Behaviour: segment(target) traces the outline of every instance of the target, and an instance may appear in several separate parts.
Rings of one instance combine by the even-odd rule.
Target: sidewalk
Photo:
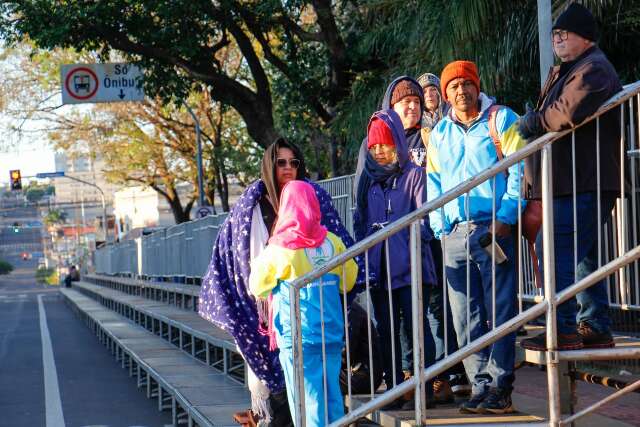
[[[525,367],[516,371],[515,391],[513,396],[514,404],[519,411],[547,418],[548,412],[546,372],[535,367]],[[576,426],[583,427],[599,427],[603,426],[620,427],[640,426],[640,396],[636,393],[630,393],[600,408],[594,413],[587,415],[576,422]],[[584,409],[599,400],[615,392],[614,389],[578,381],[576,392],[578,398],[577,411]]]

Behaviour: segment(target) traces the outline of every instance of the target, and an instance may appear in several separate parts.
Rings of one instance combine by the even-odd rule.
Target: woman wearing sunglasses
[[[288,406],[284,376],[278,357],[278,350],[270,351],[267,333],[268,319],[268,305],[257,300],[249,291],[250,264],[265,248],[273,230],[279,206],[280,191],[290,180],[307,180],[304,160],[301,150],[295,145],[280,138],[264,151],[261,168],[261,178],[247,188],[236,203],[221,227],[214,245],[212,259],[202,283],[200,294],[199,314],[223,329],[233,336],[248,365],[248,377],[252,400],[252,410],[238,413],[233,417],[242,425],[255,425],[259,419],[261,426],[293,426]],[[328,193],[315,183],[310,182],[314,189],[319,202],[322,215],[321,224],[341,239],[348,248],[354,241],[344,227]],[[363,278],[364,266],[359,263],[359,283]]]

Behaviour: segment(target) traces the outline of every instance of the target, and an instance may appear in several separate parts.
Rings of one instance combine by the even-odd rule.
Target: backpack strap
[[[504,157],[501,147],[501,143],[499,135],[497,131],[496,123],[496,119],[497,113],[502,106],[497,104],[493,104],[493,105],[489,107],[488,114],[488,121],[489,133],[495,146],[496,150],[497,157],[500,162]]]
[[[502,151],[500,138],[497,130],[496,123],[496,117],[498,112],[502,106],[497,104],[494,104],[489,107],[488,112],[488,123],[489,133],[494,144],[498,161],[503,160],[504,156]],[[508,172],[506,169],[504,172],[506,177],[508,177]]]

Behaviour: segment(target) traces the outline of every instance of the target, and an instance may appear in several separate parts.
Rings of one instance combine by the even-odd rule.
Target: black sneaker
[[[459,409],[461,413],[465,413],[474,414],[481,413],[479,409],[480,405],[488,395],[488,390],[483,393],[478,394],[474,395],[471,395],[470,399],[462,404]]]
[[[515,412],[511,397],[511,392],[504,389],[496,388],[491,388],[487,396],[477,407],[478,413],[506,414]]]
[[[610,348],[615,346],[615,343],[611,334],[609,331],[605,332],[598,332],[585,322],[581,322],[578,327],[578,333],[581,337],[583,342],[584,348]]]
[[[577,334],[558,334],[558,350],[560,351],[579,350],[583,348],[583,344],[581,336]],[[546,333],[542,333],[534,337],[522,340],[520,344],[524,349],[536,351],[546,351]]]

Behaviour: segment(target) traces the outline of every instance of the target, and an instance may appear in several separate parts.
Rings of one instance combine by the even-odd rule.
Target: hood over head
[[[409,160],[409,155],[406,137],[402,122],[398,114],[393,109],[386,109],[374,113],[370,119],[367,129],[367,134],[369,135],[373,123],[380,121],[384,123],[389,130],[393,139],[393,143],[396,148],[399,168],[402,170]]]
[[[314,188],[305,181],[294,180],[287,183],[282,190],[279,206],[278,217],[273,233],[268,243],[293,250],[303,248],[315,248],[321,245],[327,234],[327,229],[321,225],[322,214]]]
[[[393,94],[394,90],[399,83],[403,81],[408,81],[411,86],[415,89],[416,96],[418,96],[421,105],[420,112],[420,116],[418,120],[418,124],[420,124],[422,120],[422,113],[424,109],[424,100],[423,91],[421,87],[416,80],[409,76],[405,75],[397,78],[392,81],[387,88],[384,95],[381,105],[381,110],[392,109],[391,101]]]

